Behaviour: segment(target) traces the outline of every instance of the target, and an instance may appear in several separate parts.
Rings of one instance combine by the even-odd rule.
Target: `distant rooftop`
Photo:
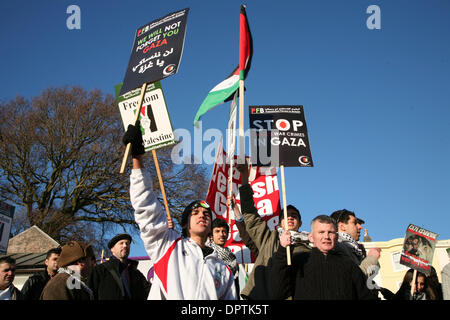
[[[26,230],[10,239],[8,243],[8,247],[7,254],[24,253],[30,254],[31,253],[45,253],[52,248],[58,247],[59,243],[57,242],[35,225]]]

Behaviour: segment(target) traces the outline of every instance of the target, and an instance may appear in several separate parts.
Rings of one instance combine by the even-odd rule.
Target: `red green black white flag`
[[[210,91],[198,110],[194,120],[194,125],[198,122],[201,116],[211,109],[231,99],[231,95],[239,88],[239,80],[244,80],[250,67],[252,56],[252,39],[245,10],[245,6],[241,4],[240,19],[239,63],[239,66],[223,81],[218,84],[212,89]]]

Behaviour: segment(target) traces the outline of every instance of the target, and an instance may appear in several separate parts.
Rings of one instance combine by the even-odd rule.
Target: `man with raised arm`
[[[182,214],[182,235],[168,227],[167,217],[153,190],[152,180],[148,171],[144,169],[142,156],[145,152],[142,142],[142,136],[138,123],[136,126],[130,125],[123,138],[124,144],[132,143],[133,167],[130,178],[130,197],[132,205],[135,210],[135,219],[140,228],[141,236],[146,250],[154,264],[154,278],[148,299],[199,300],[236,299],[237,295],[234,284],[234,278],[229,268],[219,258],[213,249],[204,245],[211,231],[212,212],[207,202],[198,200],[194,201],[187,206]]]

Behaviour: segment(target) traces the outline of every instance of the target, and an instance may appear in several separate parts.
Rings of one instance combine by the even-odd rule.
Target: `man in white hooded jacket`
[[[130,125],[123,139],[124,144],[132,143],[133,168],[130,178],[130,199],[135,212],[135,219],[139,226],[143,242],[146,250],[154,264],[154,277],[148,299],[155,300],[165,299],[178,300],[232,300],[237,298],[234,283],[234,278],[229,268],[218,257],[217,252],[204,245],[211,230],[211,211],[208,204],[204,201],[193,201],[185,210],[182,216],[183,237],[176,231],[168,227],[167,217],[154,192],[151,177],[148,171],[144,170],[142,156],[144,149],[142,145],[142,137],[138,124],[134,126]]]

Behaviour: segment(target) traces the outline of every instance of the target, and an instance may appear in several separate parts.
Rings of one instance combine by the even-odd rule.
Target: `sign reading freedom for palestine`
[[[312,167],[313,163],[311,155],[303,106],[250,106],[249,109],[251,134],[251,145],[252,161],[259,166],[272,166],[277,167],[282,165],[288,167],[297,166],[308,167]]]
[[[152,83],[177,73],[181,59],[184,43],[187,19],[189,9],[187,8],[180,11],[174,12],[139,28],[136,32],[132,51],[120,94],[121,95],[143,85],[145,83]]]
[[[144,145],[146,151],[157,149],[170,145],[175,144],[176,142],[161,85],[159,81],[148,84],[144,97],[139,118],[140,122]],[[120,90],[120,84],[115,86],[116,97],[125,130],[127,130],[129,124],[134,124],[135,114],[137,111],[141,89],[142,88],[138,88],[118,97],[117,94]]]

